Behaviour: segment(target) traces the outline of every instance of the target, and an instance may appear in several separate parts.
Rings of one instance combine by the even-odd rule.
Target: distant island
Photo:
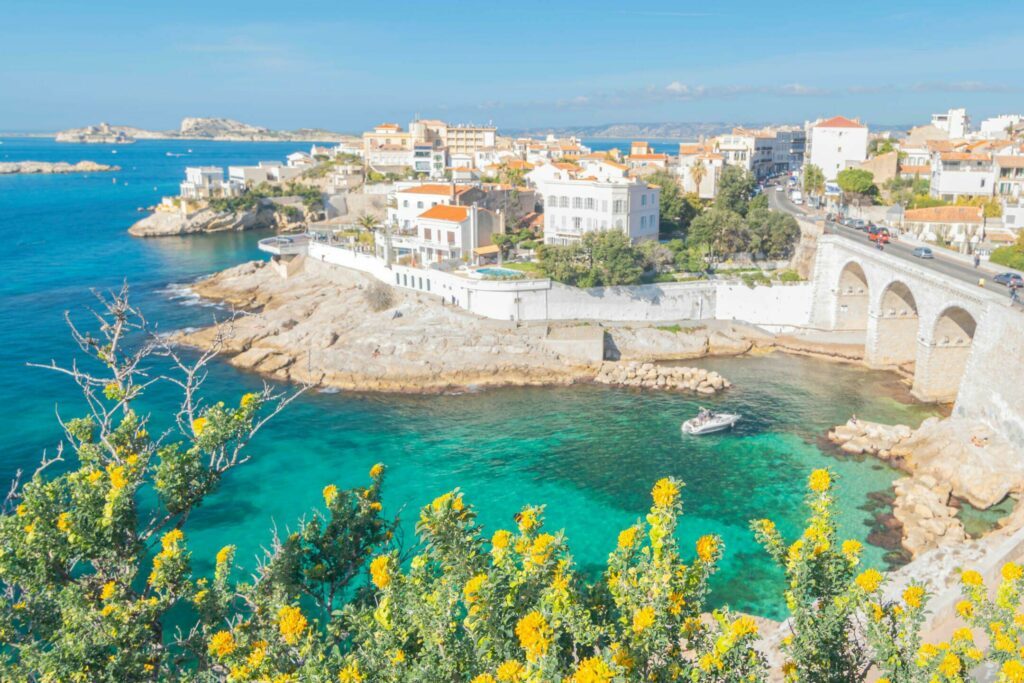
[[[189,140],[337,142],[354,138],[352,136],[321,129],[303,128],[290,131],[277,131],[225,118],[207,118],[185,117],[178,130],[155,131],[129,126],[104,123],[61,131],[55,134],[56,142],[108,144],[129,144],[139,140],[165,140],[170,139]]]
[[[119,166],[101,164],[93,161],[80,161],[74,164],[67,162],[20,161],[22,162],[0,162],[0,175],[23,174],[61,174],[87,172],[104,172],[121,170]]]

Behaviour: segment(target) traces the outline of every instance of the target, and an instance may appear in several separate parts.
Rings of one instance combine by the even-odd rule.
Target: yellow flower
[[[257,404],[261,394],[254,392],[250,392],[243,395],[240,402],[240,406],[243,408],[249,408]]]
[[[323,488],[322,492],[323,498],[325,502],[329,507],[338,496],[338,490],[337,485],[331,484]]]
[[[880,572],[872,568],[866,570],[856,577],[855,581],[856,585],[866,592],[871,593],[875,592],[880,586],[883,578]]]
[[[1020,565],[1013,562],[1009,562],[1002,567],[1001,574],[1005,581],[1016,581],[1024,577],[1024,569]]]
[[[200,590],[194,595],[193,600],[194,604],[199,605],[207,596],[209,594],[209,590]]]
[[[113,613],[116,608],[115,604],[106,604],[101,610],[101,615],[105,617]]]
[[[103,476],[103,472],[99,470],[94,470],[89,473],[88,478],[89,483],[94,484],[98,483]]]
[[[518,525],[521,533],[526,533],[532,530],[538,526],[539,522],[534,508],[525,508],[518,514],[517,519]]]
[[[24,516],[27,512],[26,506],[22,503],[17,506],[15,511],[17,516]]]
[[[377,463],[370,468],[369,472],[369,476],[374,479],[378,478],[382,475],[384,471],[384,467],[382,463]]]
[[[842,554],[852,561],[857,560],[862,550],[863,546],[859,541],[853,540],[847,540],[842,543],[841,549]]]
[[[179,529],[172,529],[162,536],[161,541],[163,551],[167,553],[172,553],[177,551],[177,545],[183,538],[183,532]]]
[[[464,588],[464,598],[467,603],[472,603],[476,601],[481,588],[487,579],[487,575],[482,573],[476,575],[468,580]]]
[[[100,598],[105,601],[110,599],[115,596],[116,590],[116,583],[113,581],[109,581],[101,588]]]
[[[391,657],[392,664],[400,664],[405,662],[405,655],[404,650],[398,649],[394,651]]]
[[[508,530],[498,529],[493,535],[491,541],[493,547],[497,549],[503,550],[507,548],[511,539],[511,534]]]
[[[359,669],[358,662],[353,661],[340,671],[339,676],[340,683],[360,683],[365,679]]]
[[[963,626],[962,628],[956,629],[952,635],[952,640],[955,642],[973,643],[973,635],[970,629]]]
[[[656,506],[661,507],[669,507],[674,503],[679,493],[679,487],[671,478],[662,478],[656,483],[652,489],[652,497]]]
[[[278,613],[278,627],[280,633],[288,644],[292,645],[296,644],[306,630],[307,622],[299,607],[295,606],[283,606]]]
[[[125,468],[122,466],[118,466],[114,467],[108,467],[108,475],[109,473],[112,488],[116,491],[123,489],[127,484],[127,479],[125,475]]]
[[[372,510],[378,512],[382,510],[382,504],[379,502],[375,501],[370,504],[371,511]]]
[[[966,600],[962,600],[957,603],[955,609],[956,613],[962,618],[966,619],[972,616],[974,611],[972,603]]]
[[[913,585],[906,588],[903,593],[903,598],[908,607],[916,609],[921,607],[923,597],[925,592],[923,587],[914,585]]]
[[[596,657],[593,657],[582,660],[579,664],[575,672],[571,678],[569,683],[610,683],[614,677],[614,673],[602,659]]]
[[[67,533],[70,528],[70,515],[66,512],[61,512],[58,517],[56,524],[57,528],[62,532]]]
[[[973,586],[975,587],[983,585],[983,578],[977,571],[971,570],[966,570],[961,575],[961,583],[966,586]]]
[[[494,677],[487,673],[484,673],[479,675],[472,679],[470,683],[497,683]]]
[[[632,619],[632,629],[634,633],[639,634],[654,624],[655,620],[655,615],[653,607],[647,606],[634,612]]]
[[[677,592],[673,592],[668,595],[670,606],[669,610],[671,614],[676,615],[681,614],[682,610],[686,603],[686,601],[683,593]]]
[[[816,469],[810,474],[808,481],[808,487],[812,492],[822,493],[828,491],[831,486],[831,475],[827,469]]]
[[[235,545],[226,545],[220,549],[216,555],[216,564],[221,565],[230,562],[236,549]]]
[[[266,652],[268,645],[267,641],[258,641],[253,644],[253,648],[246,660],[248,666],[252,669],[258,669],[261,665],[265,658]]]
[[[33,523],[29,523],[23,527],[24,532],[28,535],[32,535],[34,533],[35,529],[35,524]]]
[[[618,536],[618,548],[623,549],[627,549],[631,547],[636,543],[637,531],[636,527],[630,527],[620,532]]]
[[[872,602],[868,605],[872,610],[872,617],[875,622],[880,622],[884,615],[884,611],[880,604]]]
[[[758,633],[758,627],[756,622],[751,616],[741,616],[731,623],[729,629],[730,634],[734,639],[738,639],[748,635],[753,635]]]
[[[499,682],[506,683],[518,683],[523,680],[523,676],[525,672],[523,664],[515,660],[507,660],[498,667],[496,674]]]
[[[767,536],[775,535],[776,531],[776,527],[773,521],[769,519],[760,519],[755,522],[755,525],[758,531]]]
[[[391,558],[385,554],[377,557],[371,562],[370,569],[372,581],[377,588],[382,590],[388,587],[391,582],[390,564]]]
[[[206,417],[200,417],[192,420],[192,426],[193,432],[196,436],[200,436],[206,427],[208,420]]]
[[[698,539],[696,546],[697,555],[704,563],[708,563],[712,562],[718,550],[718,541],[716,537],[711,535],[705,535]]]
[[[535,565],[541,565],[545,563],[549,560],[552,546],[555,542],[555,538],[553,535],[544,533],[539,535],[534,539],[529,552],[529,561]]]
[[[538,611],[532,611],[519,620],[515,630],[521,646],[524,650],[528,661],[535,662],[546,654],[550,644],[552,635],[551,629],[544,617]]]
[[[948,652],[941,661],[938,666],[939,671],[948,678],[951,678],[957,675],[961,670],[961,662],[958,656],[952,652]]]
[[[1008,683],[1024,683],[1024,664],[1018,660],[1009,660],[1003,664],[1000,670],[1002,675]]]
[[[214,634],[210,640],[209,649],[210,654],[222,658],[227,657],[235,651],[236,647],[236,643],[232,631],[222,630]]]

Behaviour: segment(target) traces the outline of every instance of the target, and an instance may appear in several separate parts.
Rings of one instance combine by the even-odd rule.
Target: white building
[[[749,171],[753,170],[756,140],[755,135],[742,133],[734,133],[718,136],[714,141],[715,151],[722,156],[726,165],[737,166]]]
[[[989,139],[1004,139],[1009,137],[1008,131],[1020,126],[1024,121],[1024,115],[1016,114],[1006,114],[982,120],[979,126],[979,133],[981,137]]]
[[[394,195],[394,206],[389,206],[387,213],[387,219],[388,223],[402,230],[410,230],[415,227],[417,218],[426,210],[439,205],[456,205],[461,195],[473,189],[471,185],[444,184],[440,183],[418,184],[400,183],[396,188]]]
[[[1024,197],[1024,154],[1019,155],[996,155],[995,160],[997,174],[995,191],[998,195],[1018,203]]]
[[[930,194],[948,201],[953,201],[960,196],[991,196],[995,192],[996,170],[992,155],[985,152],[937,152],[932,156]]]
[[[931,124],[947,133],[951,139],[958,139],[965,138],[970,131],[970,120],[965,108],[949,109],[946,113],[933,114],[931,118]]]
[[[272,183],[288,181],[297,177],[307,169],[299,167],[289,167],[277,161],[261,161],[255,166],[230,166],[228,170],[229,182],[233,185],[244,188],[266,182]]]
[[[820,120],[808,125],[807,143],[809,148],[807,160],[821,169],[826,181],[834,181],[840,171],[863,162],[867,158],[868,136],[868,128],[856,120],[852,120],[841,116],[837,116],[826,120]]]
[[[202,167],[187,167],[185,171],[186,178],[180,185],[180,196],[185,199],[194,200],[202,200],[217,197],[231,196],[237,193],[237,189],[224,179],[224,171],[222,167],[212,166],[204,166]]]
[[[439,179],[444,177],[447,166],[446,149],[428,144],[415,144],[412,154],[412,169],[418,174],[424,174],[433,179]]]
[[[680,150],[679,161],[676,167],[684,192],[697,195],[701,199],[713,199],[717,194],[718,184],[724,165],[724,157],[720,154],[703,151],[702,145],[692,145],[680,144]],[[699,174],[694,171],[695,166],[700,166],[704,169]],[[695,181],[695,177],[699,177],[700,181],[699,186]]]
[[[544,240],[546,244],[566,245],[579,241],[585,232],[622,230],[633,242],[657,238],[659,230],[659,210],[660,188],[633,179],[611,179],[605,180],[568,178],[543,181],[537,186],[543,197],[544,209]]]
[[[379,256],[387,258],[386,249],[392,249],[392,259],[411,257],[419,265],[457,261],[476,262],[481,254],[493,251],[492,235],[500,232],[501,218],[498,214],[476,206],[459,206],[438,204],[423,211],[416,217],[414,230],[408,230],[396,235],[378,231],[375,237]]]
[[[300,168],[304,170],[315,165],[315,161],[311,155],[301,151],[297,151],[287,155],[286,160],[287,166],[293,168]]]

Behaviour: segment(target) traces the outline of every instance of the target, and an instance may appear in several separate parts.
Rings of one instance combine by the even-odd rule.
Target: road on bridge
[[[977,269],[954,258],[944,255],[941,248],[933,248],[934,259],[923,259],[912,256],[912,252],[917,245],[894,241],[884,246],[885,253],[911,262],[918,266],[931,269],[948,277],[976,285],[982,277],[986,281],[985,286],[992,291],[1008,296],[1008,290],[1004,286],[992,281],[992,273],[987,270]],[[786,191],[777,191],[775,186],[770,186],[765,189],[770,209],[786,212],[805,220],[822,220],[821,216],[804,207],[793,204]],[[826,222],[826,234],[835,234],[865,244],[871,245],[866,232],[838,224]]]

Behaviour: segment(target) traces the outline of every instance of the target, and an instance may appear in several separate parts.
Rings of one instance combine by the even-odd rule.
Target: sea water
[[[725,557],[713,582],[712,603],[780,617],[782,578],[753,540],[748,521],[770,516],[790,539],[800,532],[805,479],[813,468],[830,466],[838,477],[839,522],[844,536],[865,540],[872,515],[863,509],[870,493],[887,490],[897,473],[875,460],[842,458],[821,443],[825,430],[855,414],[865,419],[916,424],[934,411],[912,403],[903,386],[890,374],[796,357],[774,356],[688,362],[719,371],[736,386],[713,398],[595,386],[508,389],[424,397],[308,392],[261,432],[249,449],[253,460],[227,474],[219,491],[193,514],[184,528],[197,573],[211,572],[214,553],[225,543],[238,545],[238,561],[250,570],[275,528],[285,532],[322,503],[322,487],[365,485],[369,467],[380,461],[388,466],[384,497],[386,512],[401,515],[404,544],[414,544],[413,526],[420,506],[459,486],[487,531],[512,526],[514,513],[525,504],[545,504],[548,528],[565,530],[578,567],[594,575],[601,570],[620,530],[645,515],[653,482],[670,474],[686,482],[679,536],[688,557],[698,536],[718,532],[725,540]],[[53,453],[61,437],[56,418],[80,415],[85,407],[69,379],[25,363],[70,362],[77,354],[62,317],[67,310],[85,327],[95,294],[129,283],[133,300],[161,332],[207,324],[226,313],[191,296],[186,286],[195,278],[259,256],[254,233],[150,239],[130,238],[125,230],[164,195],[176,193],[186,166],[240,164],[275,159],[308,146],[295,143],[224,143],[189,141],[143,141],[124,146],[61,144],[39,139],[4,139],[0,160],[93,161],[123,166],[115,173],[0,177],[0,372],[0,403],[8,408],[0,436],[0,481],[4,486],[19,468],[31,473],[43,451]],[[734,431],[705,437],[683,437],[678,426],[702,405],[739,412],[745,416]],[[217,362],[204,389],[207,399],[232,401],[262,384],[260,379]],[[151,392],[141,407],[155,415],[155,427],[168,426],[176,397],[167,389]],[[882,567],[882,548],[867,547],[865,563]]]

